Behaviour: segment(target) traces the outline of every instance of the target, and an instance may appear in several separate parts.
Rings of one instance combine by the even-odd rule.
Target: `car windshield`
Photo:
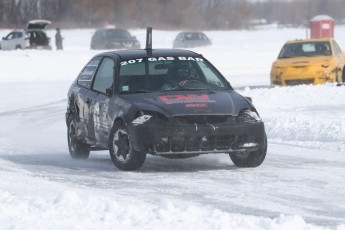
[[[107,35],[107,37],[121,39],[130,39],[131,37],[129,33],[130,32],[124,31],[126,30],[114,29],[110,29],[106,31]]]
[[[278,57],[279,59],[297,57],[301,57],[305,56],[309,57],[316,56],[331,56],[332,54],[331,48],[329,42],[300,42],[296,43],[289,43],[284,45]]]
[[[210,89],[214,90],[231,88],[228,83],[219,72],[214,69],[205,59],[197,57],[180,57],[162,57],[140,58],[122,61],[120,66],[119,85],[119,92],[125,94],[138,93],[168,91],[191,90],[195,90]]]
[[[202,33],[186,33],[184,34],[185,40],[203,40],[205,39]]]

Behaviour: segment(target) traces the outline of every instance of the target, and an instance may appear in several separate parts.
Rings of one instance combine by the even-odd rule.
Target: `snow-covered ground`
[[[212,62],[241,94],[251,97],[265,123],[269,142],[267,158],[260,167],[252,169],[236,169],[227,155],[207,155],[181,160],[175,160],[149,156],[140,170],[133,172],[123,172],[116,169],[106,151],[92,152],[88,160],[80,161],[71,159],[68,152],[64,117],[68,87],[86,62],[99,51],[90,51],[89,46],[93,30],[61,30],[65,38],[63,51],[40,51],[34,50],[0,51],[0,173],[0,229],[245,229],[345,229],[345,86],[341,87],[331,84],[317,86],[269,87],[269,74],[271,65],[286,40],[306,37],[306,29],[277,29],[272,27],[249,31],[205,31],[213,42],[212,46],[194,49]],[[172,48],[172,42],[178,31],[153,31],[153,46],[157,48]],[[345,51],[345,27],[336,27],[335,35],[338,42]],[[145,29],[130,31],[145,45]],[[0,30],[0,37],[5,36],[9,30]],[[49,34],[53,39],[54,33],[52,29]]]

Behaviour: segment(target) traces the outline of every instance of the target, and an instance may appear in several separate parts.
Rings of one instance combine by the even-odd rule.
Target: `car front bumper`
[[[139,125],[128,124],[128,128],[131,140],[132,147],[137,151],[160,155],[177,154],[195,154],[218,153],[245,152],[258,150],[265,141],[266,137],[264,126],[264,123],[260,121],[261,122],[226,125],[206,124],[167,124],[163,122],[149,122]]]
[[[294,70],[279,72],[279,73],[276,71],[271,73],[271,84],[274,85],[289,85],[310,84],[314,84],[314,85],[327,83],[328,82],[335,82],[337,81],[336,68],[332,68],[332,69],[327,71],[325,70],[304,70],[302,69],[297,71],[293,68],[289,68]]]

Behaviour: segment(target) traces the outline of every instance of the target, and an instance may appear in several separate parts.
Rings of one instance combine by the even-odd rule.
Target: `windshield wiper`
[[[128,94],[143,93],[151,93],[151,91],[143,90],[137,90],[133,91],[122,91],[121,94]]]
[[[134,91],[134,93],[150,93],[151,91],[141,89],[139,90]]]

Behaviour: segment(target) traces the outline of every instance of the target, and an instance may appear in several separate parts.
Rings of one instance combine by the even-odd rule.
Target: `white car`
[[[47,49],[51,50],[52,48],[50,44],[50,37],[48,37],[44,30],[51,22],[47,20],[32,20],[28,22],[26,29],[15,30],[11,32],[6,36],[2,38],[0,45],[0,49],[4,50],[27,49]]]

